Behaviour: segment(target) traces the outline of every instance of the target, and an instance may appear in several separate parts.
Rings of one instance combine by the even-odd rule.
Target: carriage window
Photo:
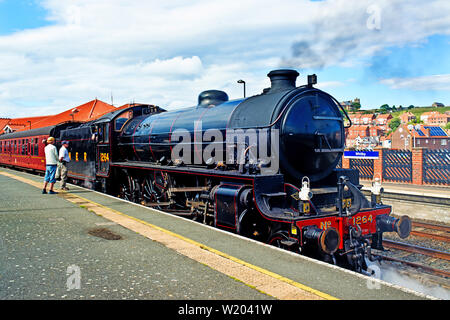
[[[34,142],[34,155],[37,156],[39,155],[39,151],[38,138],[36,138]]]

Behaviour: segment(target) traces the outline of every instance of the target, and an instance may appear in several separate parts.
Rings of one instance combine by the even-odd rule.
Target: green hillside
[[[447,107],[415,107],[411,109],[405,109],[398,111],[392,112],[391,114],[394,118],[399,116],[406,111],[410,111],[412,113],[418,118],[420,118],[420,115],[425,112],[438,111],[436,112],[445,113],[446,111],[450,111],[450,106],[445,106]]]

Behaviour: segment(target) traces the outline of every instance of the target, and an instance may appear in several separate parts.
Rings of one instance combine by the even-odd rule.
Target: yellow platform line
[[[85,208],[92,211],[96,214],[121,225],[151,239],[161,243],[174,250],[194,260],[205,264],[214,269],[240,281],[262,292],[279,299],[304,299],[311,300],[316,299],[337,300],[337,298],[325,293],[302,284],[270,271],[247,262],[171,231],[108,207],[72,193],[60,192],[59,195],[63,198],[71,202],[79,204],[82,203]],[[2,171],[0,171],[0,174],[42,189],[42,184],[31,180]]]

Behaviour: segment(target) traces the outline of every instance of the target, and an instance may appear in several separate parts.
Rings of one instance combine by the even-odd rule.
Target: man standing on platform
[[[42,193],[45,194],[47,193],[46,189],[49,182],[50,186],[49,194],[56,194],[53,189],[55,184],[56,180],[55,176],[58,162],[58,155],[57,148],[54,146],[55,140],[52,136],[47,139],[47,145],[44,149],[45,153],[46,165],[46,170],[44,180],[44,185]]]
[[[62,141],[62,146],[59,151],[59,160],[61,163],[61,189],[64,190],[69,190],[69,189],[66,185],[67,176],[68,172],[68,168],[67,165],[70,160],[68,150],[69,142],[67,141]]]

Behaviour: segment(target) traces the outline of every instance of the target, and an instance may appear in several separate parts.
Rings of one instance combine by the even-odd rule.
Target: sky
[[[0,117],[21,117],[55,114],[97,98],[117,106],[132,102],[155,104],[169,110],[196,105],[199,92],[211,89],[225,90],[231,99],[242,98],[243,88],[236,80],[245,79],[247,96],[258,94],[271,85],[266,74],[275,69],[290,68],[300,72],[297,85],[306,84],[307,74],[316,73],[318,78],[317,87],[328,92],[340,101],[360,98],[363,109],[377,108],[383,104],[428,106],[437,101],[450,106],[450,0],[278,0],[241,0],[237,1],[209,0],[0,0]]]

